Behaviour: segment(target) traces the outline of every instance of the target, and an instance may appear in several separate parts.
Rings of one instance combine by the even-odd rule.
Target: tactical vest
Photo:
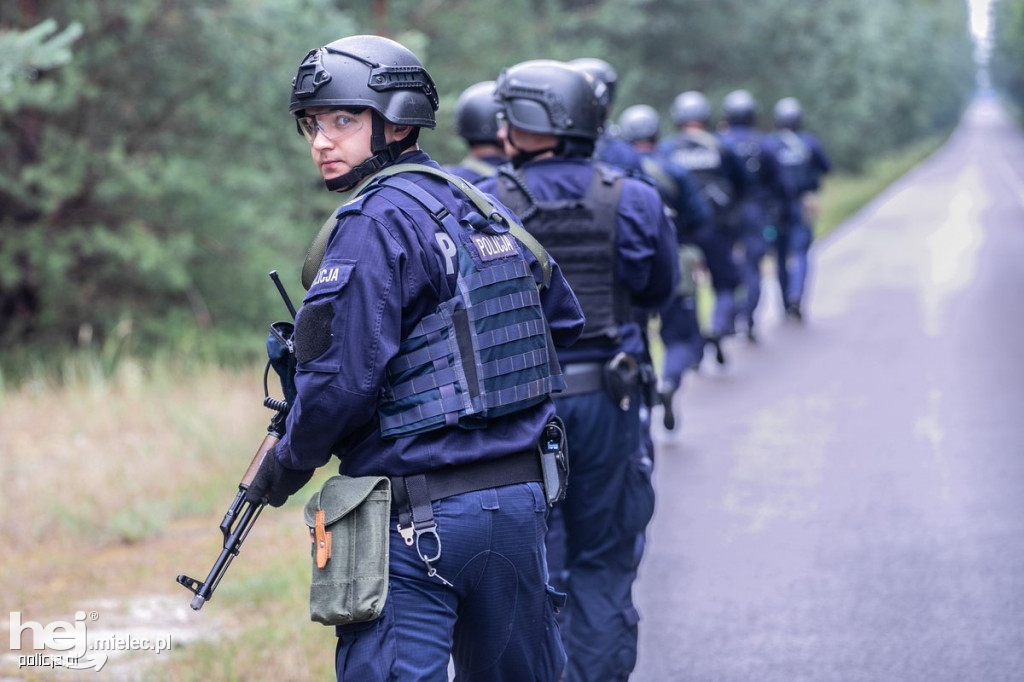
[[[578,300],[586,319],[582,339],[603,338],[618,339],[620,325],[632,321],[630,294],[616,281],[617,241],[617,213],[624,180],[622,172],[598,163],[585,195],[578,199],[538,201],[523,178],[515,171],[504,167],[498,172],[497,195],[499,200],[514,211],[559,264]]]
[[[810,166],[811,160],[811,152],[805,141],[795,132],[787,129],[780,129],[776,134],[781,143],[778,155],[781,170],[789,184],[798,192],[808,191],[816,187]]]
[[[512,229],[502,215],[474,188],[454,176],[427,166],[405,164],[386,169],[364,190],[367,195],[386,187],[398,190],[422,206],[456,248],[458,273],[454,295],[440,303],[434,313],[423,318],[400,344],[396,356],[387,365],[384,386],[377,403],[383,437],[400,437],[456,425],[463,428],[483,428],[487,420],[520,411],[544,401],[548,395],[565,387],[546,320],[541,305],[538,287],[519,245],[522,228]],[[486,216],[474,212],[458,221],[437,198],[418,185],[394,173],[405,171],[420,172],[440,176],[467,192]]]
[[[736,141],[735,148],[738,155],[743,163],[745,168],[752,178],[756,179],[760,179],[761,165],[761,147],[757,140],[752,138],[745,138]]]
[[[715,136],[705,131],[689,131],[678,138],[678,146],[670,152],[669,158],[674,162],[686,167],[717,216],[725,212],[734,202],[736,192],[731,181],[724,176],[721,145]]]

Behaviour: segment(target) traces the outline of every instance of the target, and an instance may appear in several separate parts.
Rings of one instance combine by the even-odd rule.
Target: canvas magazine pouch
[[[390,500],[391,496],[390,481],[387,477],[352,477],[337,475],[328,479],[306,504],[304,515],[311,539],[312,577],[310,591],[310,620],[332,626],[372,621],[382,613],[388,590]]]

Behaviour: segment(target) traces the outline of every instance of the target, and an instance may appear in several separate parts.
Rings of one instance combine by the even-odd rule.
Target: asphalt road
[[[730,339],[728,365],[720,371],[710,359],[684,384],[682,432],[656,432],[658,504],[635,593],[641,613],[640,658],[632,682],[719,681],[1024,681],[1024,324],[1024,137],[992,100],[981,99],[973,105],[949,143],[813,249],[811,293],[803,326],[781,318],[777,287],[767,287],[758,346]]]

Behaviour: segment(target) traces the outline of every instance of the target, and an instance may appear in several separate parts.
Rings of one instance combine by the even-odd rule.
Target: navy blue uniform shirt
[[[670,299],[679,278],[675,232],[658,192],[650,183],[626,176],[617,212],[617,243],[616,280],[629,292],[632,304],[638,308],[653,310],[661,307]],[[524,163],[518,170],[539,202],[581,198],[585,195],[595,171],[591,159],[557,157]],[[641,358],[645,350],[640,325],[633,320],[621,326],[621,342],[617,348],[605,343],[581,343],[559,351],[559,360],[564,364],[608,360],[621,350]],[[496,180],[480,182],[480,188],[493,194],[496,190]]]
[[[382,439],[377,404],[387,365],[406,336],[421,319],[433,313],[442,299],[442,279],[447,277],[447,290],[456,291],[456,256],[443,250],[442,229],[417,202],[398,190],[386,186],[368,195],[357,196],[339,209],[340,218],[329,239],[321,269],[305,297],[296,321],[296,339],[306,334],[303,344],[321,352],[310,359],[308,349],[298,363],[296,377],[297,397],[287,419],[287,432],[276,447],[280,462],[288,468],[306,470],[324,465],[333,453],[342,457],[340,472],[352,476],[375,475],[397,476],[425,472],[447,465],[498,458],[535,449],[542,428],[555,412],[551,399],[526,410],[489,421],[487,428],[471,430],[451,427],[395,439]],[[582,333],[584,321],[578,302],[554,261],[549,286],[541,292],[542,305],[556,346],[571,345]],[[406,173],[401,176],[427,189],[458,219],[476,209],[462,193],[440,178],[418,173]],[[402,155],[395,163],[415,163],[440,168],[421,150]],[[520,247],[540,283],[540,266],[528,249]]]

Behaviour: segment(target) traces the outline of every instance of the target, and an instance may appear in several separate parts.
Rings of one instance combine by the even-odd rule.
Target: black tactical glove
[[[297,470],[284,467],[278,460],[275,449],[270,449],[265,455],[257,472],[247,490],[245,498],[250,503],[267,503],[274,507],[280,507],[285,503],[289,496],[301,489],[313,476],[316,470]]]

